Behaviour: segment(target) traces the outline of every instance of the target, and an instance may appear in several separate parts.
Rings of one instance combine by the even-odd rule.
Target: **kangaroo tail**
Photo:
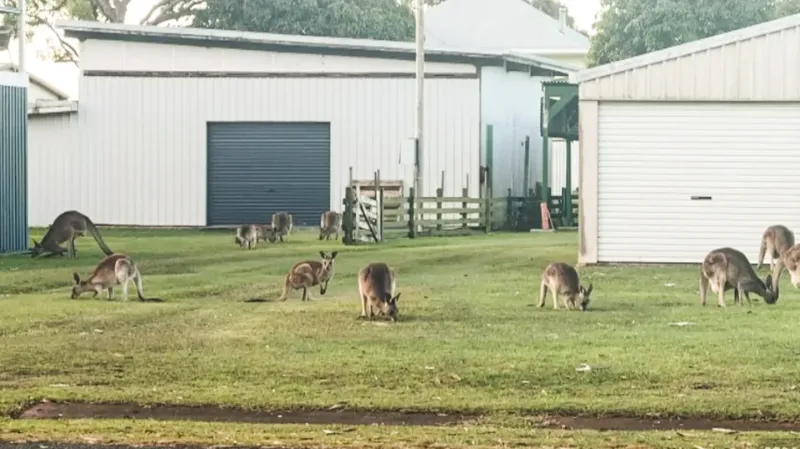
[[[165,302],[162,298],[148,298],[143,295],[142,279],[141,275],[137,273],[135,280],[135,284],[137,292],[138,297],[141,302]]]
[[[288,297],[290,291],[292,287],[291,278],[291,273],[290,273],[285,276],[283,290],[281,296],[277,299],[280,301],[285,301]]]
[[[759,253],[757,265],[756,269],[760,269],[763,263],[763,261],[765,257],[767,244],[766,239],[766,237],[762,237]]]
[[[114,253],[106,244],[102,238],[95,224],[89,218],[85,216],[85,219],[87,223],[87,228],[100,247],[106,255],[110,255]]]

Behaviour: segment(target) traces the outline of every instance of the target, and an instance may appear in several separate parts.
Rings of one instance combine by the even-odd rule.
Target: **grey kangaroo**
[[[263,231],[256,225],[246,225],[237,227],[235,241],[241,248],[251,249],[255,247]]]
[[[543,273],[540,286],[539,308],[544,307],[548,289],[553,296],[553,306],[557,311],[559,297],[561,297],[564,307],[568,309],[579,309],[582,311],[587,311],[593,287],[591,283],[585,289],[580,283],[578,272],[571,265],[561,262],[554,262],[547,266]]]
[[[775,279],[775,285],[779,285],[781,276],[784,269],[790,273],[790,283],[796,288],[800,288],[800,244],[795,244],[783,252],[777,262],[772,274]]]
[[[774,269],[775,263],[785,251],[795,244],[795,240],[793,232],[783,225],[773,225],[766,229],[762,236],[757,266],[756,270],[760,269],[764,260],[766,254],[770,259],[770,269]]]
[[[284,241],[284,236],[289,234],[293,227],[293,222],[292,215],[287,212],[278,212],[273,215],[272,220],[272,231],[277,238],[282,242]]]
[[[293,290],[303,289],[301,301],[310,301],[313,299],[309,291],[312,286],[320,285],[320,295],[325,295],[330,281],[334,275],[334,264],[338,251],[334,251],[329,254],[320,250],[320,260],[307,260],[295,263],[290,269],[284,279],[284,285],[282,293],[278,300],[285,301]]]
[[[30,250],[32,259],[38,257],[45,253],[50,253],[44,257],[62,256],[67,252],[72,259],[77,257],[75,246],[75,239],[79,236],[85,236],[88,231],[94,238],[103,252],[108,256],[114,253],[104,242],[97,228],[91,220],[85,215],[77,211],[71,210],[58,215],[39,243],[33,238],[34,247]],[[68,243],[68,248],[64,248],[60,245],[66,242]]]
[[[73,273],[74,284],[71,295],[71,299],[76,299],[84,293],[89,292],[93,293],[93,297],[97,297],[99,293],[106,290],[109,300],[113,298],[113,288],[120,285],[122,289],[123,302],[128,300],[128,283],[133,282],[135,286],[139,300],[143,302],[165,302],[160,298],[148,298],[143,295],[142,276],[137,266],[131,258],[124,254],[113,254],[103,258],[98,264],[88,278],[82,280],[78,273]]]
[[[320,222],[320,229],[319,240],[330,240],[331,235],[335,234],[335,239],[338,241],[341,227],[341,214],[334,211],[327,211],[322,214]]]
[[[774,304],[778,300],[779,292],[777,283],[773,283],[773,274],[768,274],[764,281],[759,279],[750,262],[742,252],[729,247],[724,247],[713,250],[704,258],[701,269],[700,282],[700,291],[701,305],[706,306],[708,288],[710,284],[713,292],[717,293],[719,307],[725,307],[724,294],[727,290],[734,289],[734,303],[742,304],[742,295],[751,304],[749,293],[755,293],[762,297],[767,304]]]
[[[388,316],[392,321],[396,321],[398,313],[397,303],[401,294],[396,293],[396,275],[395,271],[384,263],[371,263],[359,271],[358,280],[359,293],[362,301],[362,309],[360,318],[372,318],[375,314],[376,309],[381,315]]]

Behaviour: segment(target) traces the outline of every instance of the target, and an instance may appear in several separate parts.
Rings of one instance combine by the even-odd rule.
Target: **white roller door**
[[[800,103],[666,103],[618,102],[599,104],[598,186],[598,258],[600,262],[700,263],[708,251],[716,247],[731,246],[741,250],[754,264],[757,260],[760,238],[767,226],[783,224],[794,230],[800,241]]]

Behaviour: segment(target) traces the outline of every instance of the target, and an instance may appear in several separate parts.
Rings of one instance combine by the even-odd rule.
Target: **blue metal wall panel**
[[[27,200],[27,88],[23,87],[0,85],[0,253],[22,251],[28,248]]]

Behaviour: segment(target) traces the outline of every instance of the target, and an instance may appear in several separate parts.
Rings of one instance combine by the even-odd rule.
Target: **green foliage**
[[[226,0],[207,0],[206,9],[197,12],[194,19],[193,26],[204,28],[228,29],[302,35],[325,36],[407,41],[414,38],[414,16],[408,2],[398,2],[394,0],[248,0],[237,2]]]
[[[600,19],[595,25],[596,31],[588,57],[590,66],[600,65],[708,37],[788,15],[800,11],[800,0],[602,0],[603,11]]]

